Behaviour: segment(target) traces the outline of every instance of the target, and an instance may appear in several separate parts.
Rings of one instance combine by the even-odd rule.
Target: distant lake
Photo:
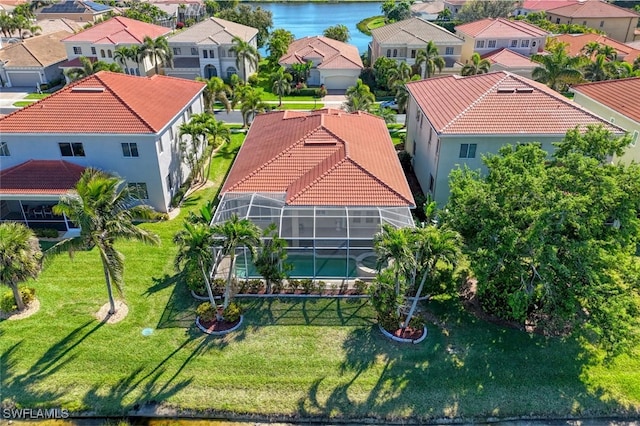
[[[348,2],[328,3],[312,2],[308,3],[290,2],[288,3],[249,3],[254,6],[259,6],[272,12],[274,25],[271,29],[283,28],[292,32],[296,39],[308,36],[322,35],[323,30],[332,25],[342,24],[347,26],[351,37],[348,43],[355,45],[361,54],[367,51],[371,37],[362,33],[356,28],[356,24],[366,17],[381,15],[381,2]]]

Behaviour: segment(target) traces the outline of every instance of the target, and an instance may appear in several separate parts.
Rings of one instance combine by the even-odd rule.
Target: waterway
[[[371,37],[360,32],[355,25],[363,19],[381,14],[381,2],[353,2],[321,3],[317,2],[305,3],[264,3],[250,3],[254,6],[259,6],[273,13],[273,25],[272,29],[283,28],[292,32],[296,39],[308,36],[321,35],[327,27],[342,24],[347,26],[351,37],[349,43],[355,45],[361,54],[366,53]]]

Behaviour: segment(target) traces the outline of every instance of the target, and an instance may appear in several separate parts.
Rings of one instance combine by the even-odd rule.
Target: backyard
[[[242,141],[244,135],[234,133],[233,140],[216,154],[210,177],[215,184],[192,195],[185,202],[178,217],[170,221],[140,225],[160,235],[163,243],[158,247],[123,242],[117,247],[126,255],[125,294],[130,314],[117,325],[100,324],[92,315],[107,301],[101,264],[94,250],[55,257],[34,284],[41,304],[40,312],[27,319],[0,322],[0,398],[3,407],[15,404],[22,408],[57,407],[118,417],[147,404],[160,404],[210,415],[243,414],[277,418],[421,419],[457,417],[467,419],[519,416],[564,417],[568,416],[637,415],[640,408],[640,357],[620,356],[607,366],[597,363],[598,356],[571,339],[546,338],[484,322],[466,312],[456,297],[440,297],[424,306],[438,323],[428,322],[428,338],[420,345],[401,345],[385,339],[377,329],[372,308],[363,299],[238,299],[246,312],[243,328],[222,338],[207,337],[194,327],[194,301],[172,266],[176,250],[172,240],[188,213],[214,197]]]

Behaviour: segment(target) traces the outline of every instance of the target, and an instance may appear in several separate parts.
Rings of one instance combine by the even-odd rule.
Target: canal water
[[[381,15],[381,2],[351,2],[325,3],[315,2],[309,3],[289,2],[287,3],[249,3],[255,6],[259,6],[273,13],[273,25],[272,29],[283,28],[292,32],[296,39],[308,36],[321,35],[326,27],[342,24],[347,26],[351,37],[348,43],[355,45],[361,54],[366,52],[372,38],[362,33],[356,28],[356,24],[366,17]],[[262,55],[266,53],[261,50]]]

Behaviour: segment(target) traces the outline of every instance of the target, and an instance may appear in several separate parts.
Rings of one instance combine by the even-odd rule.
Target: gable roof
[[[86,167],[84,167],[61,160],[28,160],[28,161],[0,171],[0,181],[2,184],[0,187],[0,194],[44,194],[59,195],[67,193],[71,189],[73,189]]]
[[[109,44],[113,45],[124,44],[139,44],[143,43],[145,37],[148,36],[154,39],[167,34],[171,32],[171,29],[164,27],[132,19],[120,16],[116,16],[104,22],[100,23],[61,41],[66,42],[89,42],[95,44]]]
[[[41,19],[36,22],[36,25],[41,28],[40,32],[43,34],[47,34],[60,31],[66,31],[72,34],[83,30],[83,25],[81,22],[75,21],[65,18],[55,18],[53,19]]]
[[[482,59],[488,59],[492,64],[496,64],[511,68],[534,68],[540,65],[529,58],[507,48],[502,48],[486,54],[482,56]]]
[[[0,133],[46,133],[139,134],[158,133],[204,89],[204,83],[191,80],[156,75],[149,77],[139,77],[116,73],[102,71],[71,84],[50,96],[0,119]]]
[[[205,44],[231,44],[234,36],[241,37],[244,41],[249,41],[258,34],[258,29],[218,18],[210,17],[170,37],[167,41],[171,42]]]
[[[380,44],[394,44],[423,45],[430,41],[435,43],[462,44],[463,40],[454,34],[439,26],[419,18],[415,17],[390,24],[371,30],[372,37]]]
[[[640,77],[633,77],[624,79],[612,80],[581,84],[572,86],[572,90],[590,98],[639,123],[640,123]]]
[[[25,39],[21,42],[9,44],[0,49],[0,59],[5,63],[4,68],[23,67],[46,67],[66,60],[67,56],[65,46],[59,42],[71,33],[63,30],[58,32]]]
[[[628,9],[623,8],[598,0],[587,0],[568,5],[548,10],[547,12],[556,15],[571,18],[632,18],[640,16],[639,14]]]
[[[66,0],[43,7],[38,13],[47,14],[57,13],[62,14],[75,14],[90,13],[97,14],[106,12],[113,9],[112,7],[91,1],[85,0],[86,1],[78,0]]]
[[[583,47],[590,42],[594,42],[613,47],[618,53],[618,58],[631,63],[640,55],[640,50],[632,48],[632,47],[603,35],[590,33],[591,34],[563,34],[553,37],[558,41],[567,44],[566,50],[569,55],[574,56],[580,55]]]
[[[542,84],[505,71],[465,77],[456,76],[445,76],[407,83],[407,89],[438,133],[445,134],[543,134],[558,135],[578,126],[593,124],[601,124],[613,132],[620,133],[622,130],[576,104]]]
[[[520,8],[530,11],[544,11],[572,4],[578,0],[525,0]]]
[[[221,193],[232,192],[259,192],[286,193],[285,203],[291,205],[378,206],[414,206],[414,201],[385,124],[381,118],[363,112],[349,113],[340,110],[327,109],[311,112],[283,111],[257,115],[224,184]]]
[[[488,18],[460,25],[455,27],[456,31],[470,36],[476,38],[495,38],[499,39],[508,38],[539,37],[548,35],[549,33],[534,25],[522,21],[518,21],[501,18]]]
[[[322,36],[311,36],[295,40],[290,44],[287,53],[279,59],[279,63],[283,65],[288,65],[296,63],[304,63],[313,58],[321,58],[320,62],[317,68],[322,69],[363,69],[363,64],[357,48],[358,47]]]

